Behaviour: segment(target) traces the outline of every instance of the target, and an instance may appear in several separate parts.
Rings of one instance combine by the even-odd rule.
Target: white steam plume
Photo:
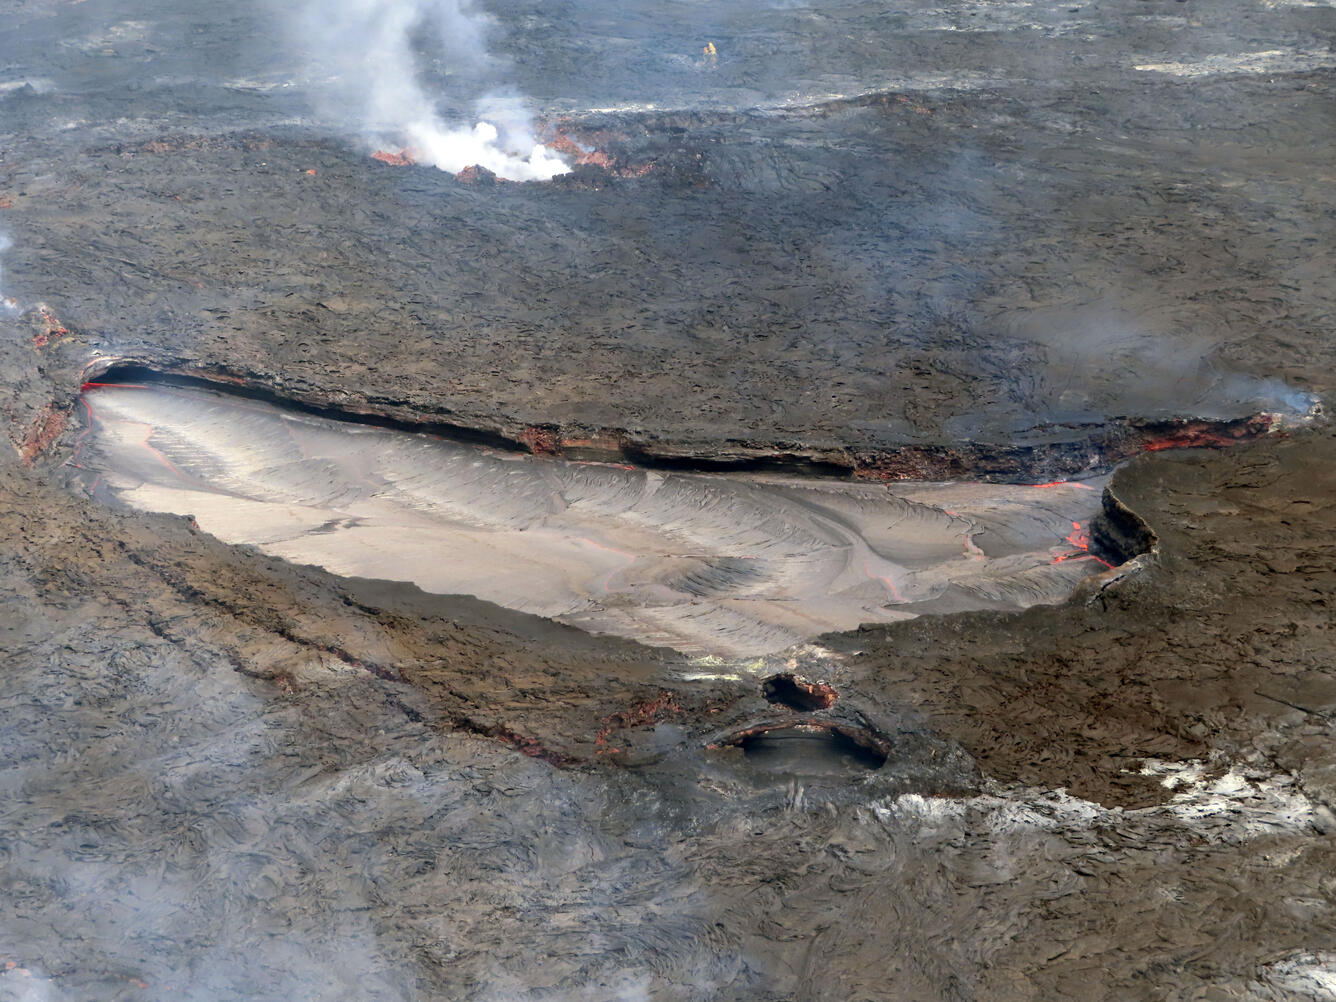
[[[307,0],[299,16],[298,31],[327,80],[319,88],[328,105],[322,109],[380,145],[406,146],[415,159],[454,173],[474,164],[512,180],[545,180],[570,169],[554,152],[536,143],[520,99],[486,94],[487,82],[501,66],[485,50],[485,17],[471,7],[468,0]],[[483,94],[472,103],[472,120],[446,120],[426,86],[427,77],[444,78],[444,89],[456,97],[464,93]]]
[[[18,301],[6,292],[6,277],[3,262],[0,258],[0,315],[10,315],[18,312],[20,308]],[[7,234],[0,232],[0,257],[12,247],[12,240]]]

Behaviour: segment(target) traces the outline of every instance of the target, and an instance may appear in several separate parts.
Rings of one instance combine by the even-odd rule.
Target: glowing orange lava
[[[87,427],[81,432],[76,441],[71,465],[81,469],[80,455],[85,439],[91,430],[96,416],[91,402],[87,396],[81,396],[80,401],[85,409],[88,418]],[[141,425],[145,430],[140,446],[151,453],[168,469],[176,476],[183,480],[189,479],[159,450],[148,442],[156,429],[151,425]],[[81,393],[90,389],[103,388],[130,388],[141,389],[148,388],[140,384],[129,384],[86,382],[81,386]]]
[[[602,720],[603,726],[595,736],[596,755],[617,754],[622,750],[610,745],[609,739],[613,731],[644,726],[655,723],[668,714],[679,714],[683,711],[673,695],[666,690],[661,690],[656,697],[639,703],[627,710],[609,715]]]
[[[1089,552],[1090,539],[1087,531],[1083,529],[1080,522],[1072,521],[1073,530],[1063,539],[1077,549],[1058,555],[1051,561],[1055,564],[1069,560],[1088,557],[1097,561],[1110,569],[1114,566],[1107,561]]]
[[[889,576],[879,575],[874,574],[867,559],[863,559],[862,564],[866,575],[871,579],[877,580],[883,583],[891,596],[894,603],[902,603],[904,600],[895,584]]]
[[[1030,485],[1036,488],[1043,489],[1065,486],[1075,487],[1080,489],[1093,490],[1094,488],[1087,484],[1077,481],[1064,481],[1060,480],[1039,484]]]
[[[371,154],[371,158],[392,166],[407,166],[416,164],[416,159],[412,152],[406,148],[397,152],[378,150]]]
[[[44,330],[33,335],[31,339],[33,345],[39,348],[47,346],[51,341],[56,340],[68,334],[69,330],[64,326],[56,315],[47,306],[40,306],[38,311],[43,323]]]

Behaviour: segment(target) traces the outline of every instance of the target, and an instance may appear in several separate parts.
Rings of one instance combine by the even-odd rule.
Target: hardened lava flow
[[[1126,557],[1112,531],[1085,529],[1102,516],[1104,478],[1032,486],[977,482],[884,484],[757,473],[694,473],[524,454],[395,427],[333,419],[235,394],[167,384],[88,382],[80,398],[90,426],[74,447],[73,462],[93,496],[144,510],[189,514],[201,528],[228,542],[252,544],[291,561],[319,565],[338,575],[406,580],[437,594],[468,594],[585,629],[700,655],[742,657],[775,653],[828,631],[970,609],[1013,609],[1062,602],[1082,579],[1107,571]]]
[[[80,376],[83,383],[146,383],[208,388],[316,415],[429,434],[506,449],[571,459],[697,472],[786,473],[802,476],[849,477],[877,482],[961,479],[1037,484],[1056,483],[1107,472],[1116,464],[1141,453],[1168,449],[1229,446],[1326,420],[1321,400],[1306,394],[1294,411],[1260,411],[1246,416],[1217,419],[1183,417],[1157,420],[1111,417],[1094,425],[1037,425],[1012,445],[965,441],[946,445],[903,444],[892,448],[833,447],[735,439],[694,446],[627,428],[551,423],[523,424],[500,417],[421,407],[343,387],[336,391],[275,378],[268,373],[201,365],[183,360],[102,357],[84,365]]]

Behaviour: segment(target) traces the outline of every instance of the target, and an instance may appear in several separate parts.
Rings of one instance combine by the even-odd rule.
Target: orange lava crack
[[[40,417],[35,420],[28,434],[19,448],[19,454],[25,465],[31,466],[37,456],[41,455],[62,433],[68,419],[68,413],[51,403]]]
[[[620,730],[656,722],[663,713],[681,713],[682,709],[672,694],[662,689],[657,696],[652,699],[639,703],[627,710],[618,712],[603,718],[603,727],[598,731],[595,739],[596,755],[620,753],[621,749],[610,747],[608,743],[609,736],[613,730]]]
[[[31,340],[33,345],[39,348],[47,346],[51,342],[69,334],[69,330],[63,325],[55,314],[47,306],[41,306],[38,310],[45,329],[33,335]]]
[[[411,151],[406,148],[396,152],[378,150],[371,154],[373,159],[392,166],[408,166],[416,164],[417,160]]]
[[[1077,549],[1054,557],[1051,562],[1055,564],[1074,559],[1086,557],[1097,561],[1112,570],[1113,564],[1089,552],[1090,540],[1089,534],[1082,526],[1080,522],[1072,521],[1073,531],[1063,539]]]

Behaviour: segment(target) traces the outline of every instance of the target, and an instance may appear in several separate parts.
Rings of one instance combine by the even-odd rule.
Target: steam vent
[[[1336,1000],[1336,434],[1327,414],[1336,385],[1336,9],[1329,0],[1140,0],[1135,4],[980,2],[647,4],[353,0],[13,0],[0,33],[0,423],[8,437],[0,488],[0,1001],[1047,1002],[1051,1000]]]

